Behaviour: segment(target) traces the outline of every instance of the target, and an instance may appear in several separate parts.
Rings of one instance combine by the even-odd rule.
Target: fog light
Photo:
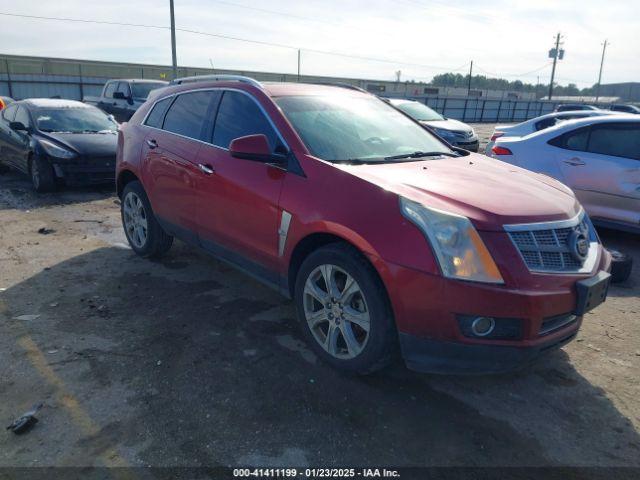
[[[492,333],[495,327],[495,320],[490,317],[479,317],[473,320],[471,327],[473,334],[477,336],[482,337],[489,335]]]

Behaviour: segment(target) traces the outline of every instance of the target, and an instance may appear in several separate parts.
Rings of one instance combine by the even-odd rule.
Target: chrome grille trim
[[[572,255],[571,250],[566,241],[576,227],[581,226],[589,233],[590,226],[582,209],[577,215],[570,219],[558,221],[521,224],[504,225],[504,228],[528,269],[533,272],[550,273],[587,273],[593,271],[598,255],[597,241],[590,241],[588,255],[582,263]]]

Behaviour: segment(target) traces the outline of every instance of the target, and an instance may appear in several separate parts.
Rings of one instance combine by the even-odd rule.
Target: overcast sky
[[[611,42],[606,55],[603,83],[640,80],[640,35],[637,0],[459,0],[263,0],[175,0],[177,28],[192,30],[302,48],[302,74],[392,79],[396,70],[402,70],[402,80],[428,80],[435,74],[454,70],[467,74],[469,60],[474,59],[475,73],[535,83],[539,74],[541,82],[548,82],[551,69],[547,55],[557,32],[563,32],[566,57],[558,65],[557,78],[560,84],[577,83],[581,88],[596,83],[604,38]],[[166,29],[117,26],[3,17],[0,24],[0,53],[165,64],[171,64],[170,33]],[[297,67],[297,50],[288,48],[261,45],[183,32],[177,32],[178,64],[190,66],[240,69],[294,73]],[[115,0],[105,1],[69,0],[0,0],[0,12],[163,26],[169,26],[169,0]],[[333,52],[385,60],[389,62],[333,56],[311,50]]]

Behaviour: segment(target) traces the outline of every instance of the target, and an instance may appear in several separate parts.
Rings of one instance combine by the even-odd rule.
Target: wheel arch
[[[368,242],[358,235],[352,232],[329,230],[310,233],[298,240],[291,252],[289,259],[287,273],[287,292],[293,299],[295,295],[295,288],[296,278],[300,268],[305,259],[313,252],[320,248],[333,243],[341,243],[349,245],[361,255],[372,267],[386,293],[390,308],[394,311],[391,293],[385,280],[389,275],[388,269],[375,250]]]
[[[120,172],[118,176],[116,184],[117,190],[117,194],[119,198],[122,198],[122,193],[124,189],[127,184],[133,181],[139,181],[139,179],[131,170],[125,169]]]

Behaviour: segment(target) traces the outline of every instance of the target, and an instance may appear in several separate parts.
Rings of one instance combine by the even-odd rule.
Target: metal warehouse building
[[[17,99],[32,97],[59,97],[80,100],[86,95],[97,95],[105,81],[112,78],[128,78],[163,79],[168,80],[172,78],[172,70],[170,66],[37,57],[0,55],[0,95],[8,95]],[[199,75],[212,73],[246,75],[261,81],[294,81],[329,83],[348,83],[381,95],[421,97],[435,96],[450,97],[466,97],[468,92],[466,88],[435,87],[422,82],[401,82],[333,77],[323,77],[289,74],[247,71],[199,68],[179,67],[179,76]],[[473,98],[535,100],[534,94],[529,93],[486,90],[470,90]]]
[[[324,77],[290,74],[187,67],[178,67],[179,77],[216,73],[246,75],[261,81],[284,81],[318,83],[345,83],[354,85],[381,96],[410,98],[423,102],[448,117],[470,122],[522,121],[553,110],[557,102],[549,102],[535,99],[535,95],[531,93],[455,88],[433,86],[422,82],[404,82],[333,77]],[[52,97],[81,100],[86,96],[98,96],[107,79],[130,78],[170,80],[173,76],[171,67],[167,65],[156,65],[8,55],[0,55],[0,95],[7,95],[16,99]]]

